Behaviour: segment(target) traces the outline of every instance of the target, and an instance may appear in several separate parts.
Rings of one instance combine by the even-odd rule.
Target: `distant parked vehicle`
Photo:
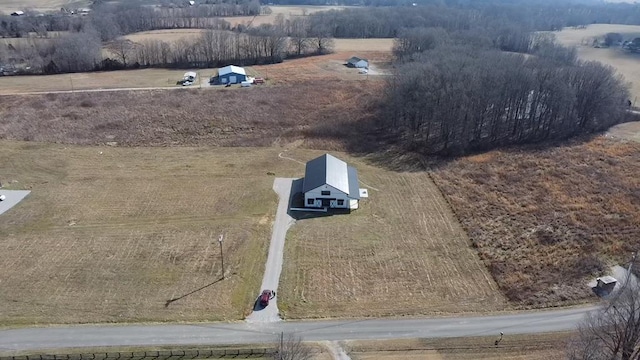
[[[248,81],[242,81],[240,85],[242,87],[251,87],[252,85],[252,83]]]
[[[265,307],[269,305],[269,301],[275,297],[275,292],[271,290],[263,290],[261,296],[260,294],[259,302],[261,306]]]
[[[3,194],[4,195],[0,195],[0,201],[4,201],[6,198],[7,197]]]
[[[193,82],[191,81],[184,81],[183,83],[182,81],[182,86],[189,86],[193,84]]]
[[[266,81],[262,78],[255,78],[253,82],[255,84],[264,84],[265,82]]]

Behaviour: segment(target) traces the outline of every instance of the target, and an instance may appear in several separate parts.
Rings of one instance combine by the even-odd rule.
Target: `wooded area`
[[[511,144],[527,143],[566,138],[579,134],[601,131],[626,119],[628,106],[628,91],[626,85],[612,68],[599,63],[577,61],[574,50],[564,48],[543,37],[526,46],[534,56],[503,52],[487,44],[478,43],[473,37],[448,35],[441,29],[414,29],[397,40],[395,51],[398,61],[395,76],[390,79],[377,126],[387,134],[392,133],[407,149],[425,154],[459,154]]]
[[[449,36],[466,39],[465,46],[496,48],[505,51],[527,53],[533,52],[536,39],[533,31],[558,30],[566,26],[577,26],[597,22],[629,24],[640,23],[640,6],[627,4],[607,4],[540,1],[534,3],[515,0],[471,1],[427,0],[407,6],[401,1],[394,6],[360,7],[314,13],[307,16],[285,18],[280,16],[275,23],[251,27],[241,24],[233,27],[219,16],[256,15],[269,10],[256,0],[246,0],[235,2],[219,2],[177,7],[162,3],[153,7],[137,2],[116,3],[95,1],[88,16],[73,16],[63,13],[44,15],[8,16],[0,17],[0,37],[20,37],[35,33],[43,37],[54,31],[64,33],[53,41],[47,42],[32,40],[0,49],[0,64],[27,64],[22,69],[31,73],[52,73],[119,69],[131,67],[207,67],[225,65],[232,62],[244,65],[279,62],[288,57],[331,52],[332,38],[401,38],[396,54],[400,58],[413,47],[422,51],[431,46],[425,42],[443,43]],[[119,36],[142,31],[177,28],[200,28],[212,30],[199,39],[174,44],[158,41],[147,41],[142,44],[127,43]],[[114,55],[105,59],[98,48],[106,43]],[[83,52],[74,58],[69,54]]]

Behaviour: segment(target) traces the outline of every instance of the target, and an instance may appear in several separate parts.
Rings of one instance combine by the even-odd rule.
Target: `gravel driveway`
[[[254,308],[254,310],[246,319],[247,322],[273,322],[280,321],[279,312],[277,305],[277,291],[283,263],[283,256],[286,231],[296,222],[288,213],[289,203],[293,178],[275,178],[273,188],[279,197],[279,201],[270,244],[268,257],[261,287],[260,292],[256,294],[256,298],[265,288],[276,292],[276,297],[271,300],[268,306],[263,308],[257,304]]]

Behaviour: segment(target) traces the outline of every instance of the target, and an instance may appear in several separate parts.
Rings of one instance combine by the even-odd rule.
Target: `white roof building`
[[[244,68],[232,65],[228,65],[228,66],[220,68],[218,72],[218,76],[223,76],[231,73],[245,75],[246,77],[246,73]]]

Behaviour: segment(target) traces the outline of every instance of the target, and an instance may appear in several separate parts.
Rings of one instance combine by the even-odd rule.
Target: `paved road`
[[[0,352],[77,347],[153,345],[189,345],[204,344],[208,345],[275,342],[281,332],[288,334],[292,333],[309,341],[333,341],[365,339],[433,338],[496,335],[502,330],[507,338],[511,334],[515,334],[560,331],[574,329],[589,307],[551,311],[538,311],[521,314],[475,317],[432,318],[424,319],[381,319],[361,320],[276,322],[272,323],[208,323],[173,325],[111,325],[60,327],[32,328],[0,330]]]
[[[261,322],[259,323],[280,321],[279,312],[277,306],[277,291],[283,263],[284,244],[287,230],[294,224],[295,220],[288,214],[289,202],[293,178],[275,178],[273,186],[273,190],[279,195],[279,202],[272,232],[268,257],[262,283],[261,289],[268,289],[276,291],[276,296],[267,307],[261,308],[259,305],[255,307],[253,312],[245,320],[252,323]]]

